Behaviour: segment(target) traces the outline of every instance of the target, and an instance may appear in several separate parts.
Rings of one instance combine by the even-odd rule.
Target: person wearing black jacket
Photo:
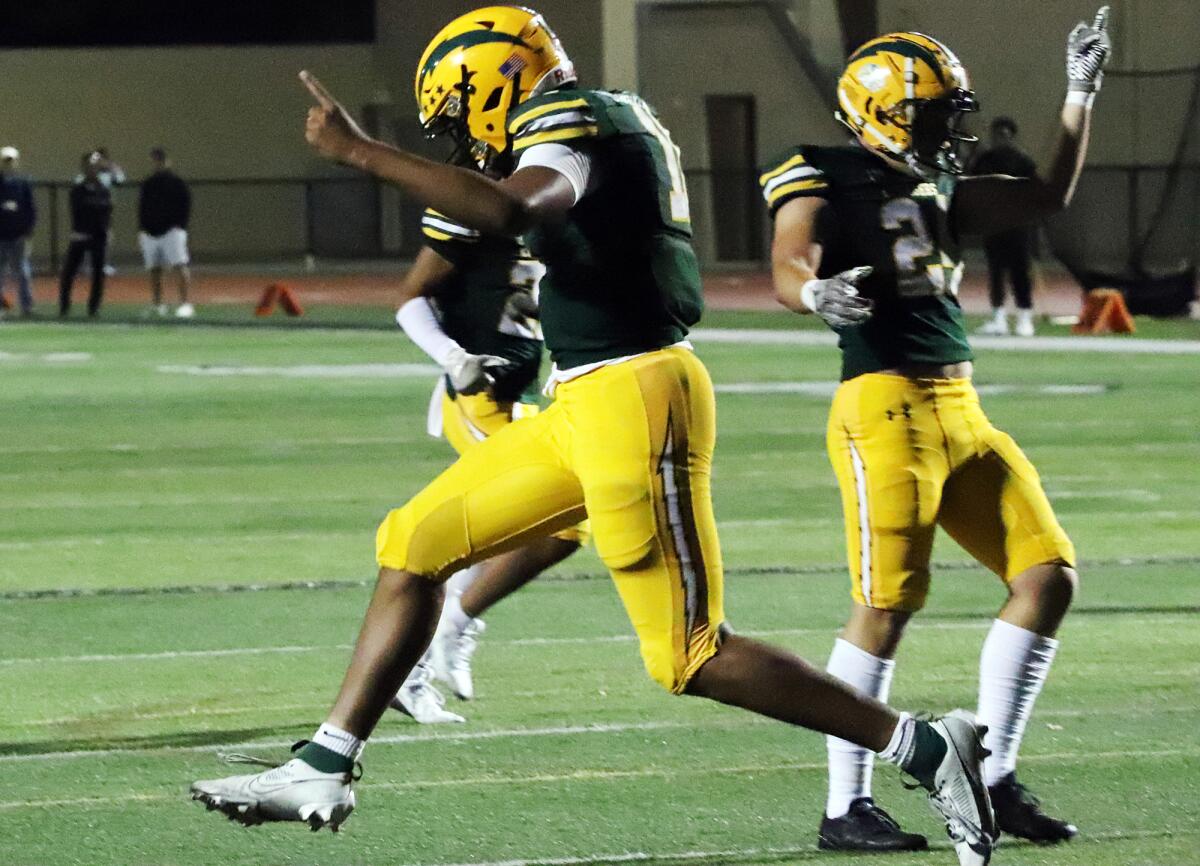
[[[194,308],[188,299],[190,282],[187,229],[190,213],[190,194],[187,184],[171,170],[168,156],[162,148],[155,148],[150,153],[155,171],[142,183],[139,200],[139,241],[146,269],[150,276],[154,310],[161,316],[167,315],[169,309],[162,299],[162,276],[164,267],[169,267],[176,275],[179,301],[175,314],[179,318],[189,318],[194,315]]]
[[[98,313],[103,297],[108,233],[111,221],[112,202],[110,189],[99,179],[102,157],[93,151],[82,159],[83,178],[72,187],[70,194],[72,229],[64,267],[61,275],[59,301],[60,317],[66,317],[70,311],[72,287],[85,253],[90,254],[92,270],[92,285],[88,300],[88,315],[94,318]]]
[[[1034,334],[1032,291],[1032,250],[1034,238],[1032,226],[1021,226],[984,237],[984,245],[989,271],[989,293],[993,315],[977,332],[984,335],[1007,335],[1009,330],[1005,305],[1005,277],[1010,278],[1017,309],[1015,333],[1019,336],[1031,338]],[[1029,178],[1037,176],[1035,162],[1016,144],[1017,124],[1012,118],[1002,116],[994,119],[991,125],[992,146],[977,157],[971,169],[973,174]]]
[[[3,295],[4,284],[10,269],[17,278],[19,302],[22,316],[27,317],[32,314],[31,268],[29,258],[29,239],[37,219],[32,186],[28,178],[17,174],[19,151],[13,146],[0,147],[0,316],[7,305]]]

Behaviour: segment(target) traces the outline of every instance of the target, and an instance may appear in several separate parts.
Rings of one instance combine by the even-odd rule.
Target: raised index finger
[[[305,69],[298,74],[300,79],[320,106],[326,109],[334,109],[338,104],[336,100],[328,90],[310,73]]]
[[[1094,21],[1093,28],[1101,33],[1107,30],[1110,7],[1106,5],[1101,7],[1097,12]]]

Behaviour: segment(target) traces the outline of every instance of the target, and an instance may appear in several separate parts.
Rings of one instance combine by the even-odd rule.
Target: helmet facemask
[[[964,122],[967,115],[978,110],[978,104],[971,91],[959,88],[943,98],[928,100],[918,100],[906,107],[911,109],[911,127],[912,145],[907,161],[923,168],[953,175],[962,175],[965,171],[979,138],[965,129]]]
[[[475,87],[470,81],[472,73],[463,65],[461,80],[446,95],[441,104],[422,125],[427,139],[448,139],[454,147],[446,161],[453,165],[478,169],[491,176],[498,177],[504,174],[503,168],[508,162],[505,155],[488,142],[472,136],[470,126],[471,97],[475,94]],[[484,109],[495,109],[489,103],[502,101],[502,93],[493,91]]]

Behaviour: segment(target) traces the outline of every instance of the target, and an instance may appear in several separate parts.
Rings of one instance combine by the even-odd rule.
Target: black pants
[[[103,236],[72,240],[69,245],[60,281],[59,302],[60,316],[66,316],[70,310],[72,289],[75,278],[82,264],[85,253],[90,255],[92,271],[92,282],[88,302],[88,312],[90,316],[96,316],[103,298],[105,275],[107,236]]]
[[[1032,309],[1032,293],[1030,239],[1027,232],[1015,233],[1007,233],[986,238],[984,243],[989,272],[989,292],[991,304],[994,309],[1003,308],[1005,300],[1005,277],[1010,278],[1017,307],[1024,310]]]

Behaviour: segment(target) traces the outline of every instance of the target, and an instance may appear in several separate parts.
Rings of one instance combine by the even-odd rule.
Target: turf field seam
[[[750,775],[784,772],[825,772],[829,764],[823,761],[777,762],[729,767],[660,767],[629,769],[582,769],[561,773],[538,773],[515,775],[489,775],[393,782],[361,781],[355,787],[359,790],[403,791],[453,787],[556,784],[579,782],[598,782],[645,778],[673,779],[697,776]],[[1194,757],[1200,754],[1200,750],[1172,750],[1159,749],[1097,752],[1062,752],[1035,754],[1021,757],[1023,762],[1042,763],[1075,763],[1095,761],[1149,759],[1168,757]],[[0,811],[28,808],[99,805],[113,805],[113,797],[85,797],[57,799],[0,801]],[[145,802],[178,800],[181,796],[176,792],[122,794],[122,800]]]
[[[0,668],[51,664],[94,663],[268,655],[348,651],[354,648],[351,644],[315,644],[254,647],[241,647],[143,652],[20,657],[0,659]],[[566,637],[499,638],[488,640],[489,645],[523,647],[602,644],[607,643],[632,643],[638,641],[635,633]],[[971,614],[972,619],[940,621],[932,617],[908,625],[906,629],[939,631],[952,630],[982,631],[991,626],[991,620],[983,615]],[[806,627],[736,630],[741,634],[751,637],[764,638],[830,634],[837,632],[841,626]],[[1173,621],[1168,615],[1180,611],[1170,610],[1163,616],[1125,620],[1123,625],[1164,625],[1174,621],[1192,622],[1190,615]],[[1076,616],[1097,612],[1109,613],[1111,609],[1085,610],[1071,611]]]
[[[374,579],[335,579],[288,581],[273,583],[190,584],[144,587],[49,588],[26,590],[7,590],[0,593],[0,601],[49,600],[100,597],[212,594],[249,592],[358,589],[373,586]],[[809,565],[777,565],[725,568],[724,573],[728,577],[829,575],[845,573],[845,563],[816,563]],[[1089,559],[1080,562],[1079,569],[1173,565],[1200,565],[1200,555],[1184,554]],[[592,580],[609,580],[608,572],[552,572],[538,577],[539,582],[566,582]],[[1127,608],[1075,608],[1074,611],[1103,612],[1200,612],[1196,606],[1162,607],[1132,606]],[[969,561],[939,561],[931,564],[931,569],[937,571],[985,570],[982,565]],[[287,540],[288,534],[270,534],[271,539]],[[356,534],[349,532],[321,533],[336,535]],[[242,536],[237,540],[246,540],[250,536]],[[301,540],[309,535],[298,536]]]

